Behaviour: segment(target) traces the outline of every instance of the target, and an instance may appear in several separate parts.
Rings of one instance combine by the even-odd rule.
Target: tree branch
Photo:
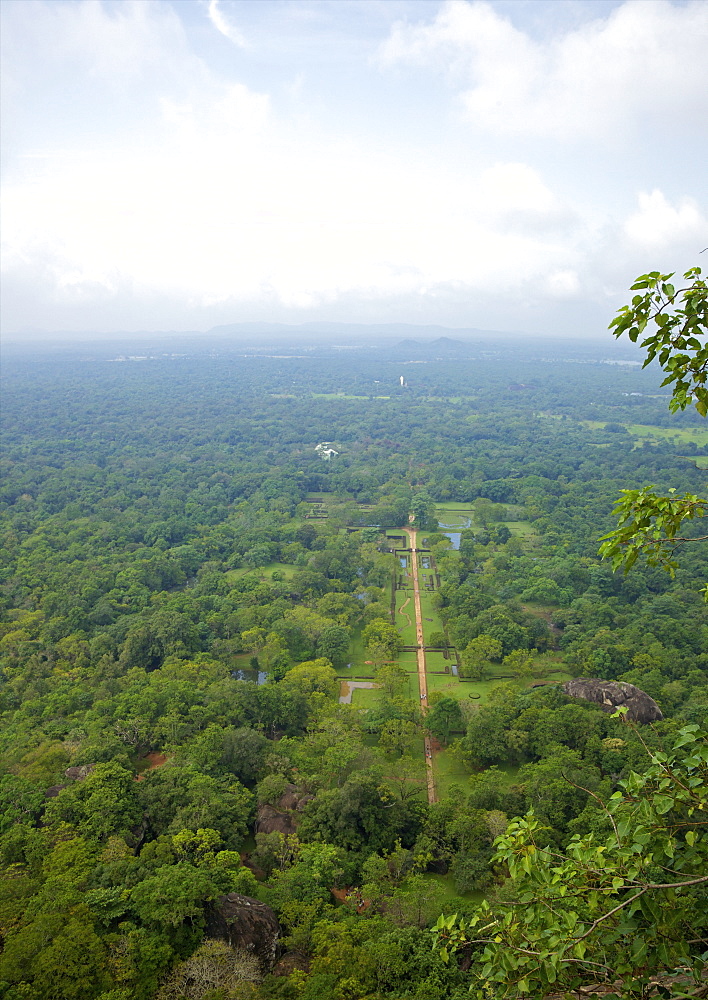
[[[675,883],[651,883],[647,884],[638,892],[628,899],[622,902],[595,921],[586,932],[579,937],[573,938],[566,947],[570,947],[585,939],[595,930],[598,925],[633,902],[651,889],[664,889],[679,888],[708,882],[708,875],[694,879]]]

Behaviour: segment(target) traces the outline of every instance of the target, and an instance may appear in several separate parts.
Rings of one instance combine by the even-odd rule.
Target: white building
[[[339,452],[331,447],[331,442],[320,442],[315,448],[315,450],[324,461],[329,461],[333,458],[338,456]]]

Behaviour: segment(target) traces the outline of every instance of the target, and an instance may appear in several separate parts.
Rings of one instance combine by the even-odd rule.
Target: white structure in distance
[[[315,448],[315,450],[324,461],[329,461],[333,458],[338,456],[339,452],[335,450],[331,447],[331,442],[320,442]]]

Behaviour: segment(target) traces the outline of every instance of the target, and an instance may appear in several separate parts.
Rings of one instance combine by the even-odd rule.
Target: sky
[[[572,336],[602,336],[635,275],[651,270],[680,271],[699,263],[708,270],[708,155],[708,3],[699,0],[237,0],[2,0],[2,332],[12,340],[60,331],[206,330],[218,324],[250,322],[418,323]]]

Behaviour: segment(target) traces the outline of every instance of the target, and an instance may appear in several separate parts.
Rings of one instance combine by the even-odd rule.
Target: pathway
[[[410,601],[410,596],[408,596],[405,601],[398,610],[398,613],[406,617],[408,626],[412,625],[412,621],[409,614],[405,610]]]
[[[415,529],[404,529],[409,537],[413,583],[415,616],[416,620],[417,660],[420,695],[420,703],[424,715],[428,708],[427,693],[427,684],[424,643],[423,622],[420,599],[417,551],[416,546],[417,534]],[[432,749],[430,737],[426,735],[425,740],[426,772],[429,804],[437,801],[434,777],[432,755]]]
[[[364,682],[349,680],[342,680],[340,683],[340,689],[339,704],[352,704],[353,689],[372,689],[379,686],[373,682]]]

